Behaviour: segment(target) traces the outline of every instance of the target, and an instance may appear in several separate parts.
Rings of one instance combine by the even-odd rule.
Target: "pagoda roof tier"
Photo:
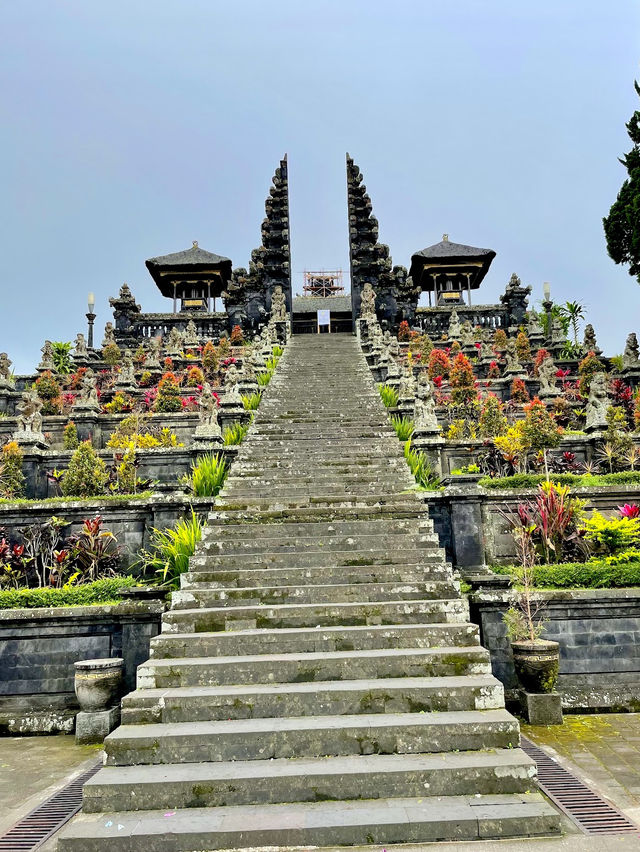
[[[170,297],[174,295],[174,283],[178,282],[205,281],[218,281],[221,288],[230,280],[232,271],[232,261],[228,258],[207,251],[199,247],[195,240],[191,248],[178,252],[145,260],[146,267],[163,295]]]
[[[444,235],[443,240],[412,255],[411,262],[410,274],[414,282],[420,285],[424,291],[435,290],[434,275],[445,274],[462,274],[468,277],[469,288],[477,289],[485,276],[496,254],[495,251],[452,242]]]

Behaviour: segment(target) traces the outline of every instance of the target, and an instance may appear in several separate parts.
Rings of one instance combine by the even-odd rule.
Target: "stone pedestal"
[[[77,744],[99,744],[103,742],[106,736],[120,724],[120,705],[99,711],[81,711],[76,715],[75,738]]]
[[[441,453],[446,441],[440,434],[434,433],[427,433],[418,431],[414,431],[411,440],[411,445],[413,449],[423,452],[439,475],[442,476],[443,470]]]
[[[563,725],[563,716],[561,698],[560,693],[530,693],[520,689],[519,694],[519,698],[522,715],[530,725]]]
[[[225,403],[223,399],[221,403],[218,414],[220,423],[222,430],[232,425],[236,422],[246,420],[246,413],[242,404],[235,403]]]
[[[222,448],[223,442],[220,427],[205,426],[201,425],[195,429],[193,437],[193,447],[200,451],[216,451]]]
[[[85,408],[78,406],[73,408],[71,418],[76,426],[79,442],[84,442],[88,440],[93,443],[94,436],[100,430],[99,417],[99,412],[89,407]]]

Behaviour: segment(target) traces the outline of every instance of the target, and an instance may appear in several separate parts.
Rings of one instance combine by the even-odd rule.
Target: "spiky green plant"
[[[379,383],[378,388],[383,404],[388,408],[397,406],[399,398],[399,394],[396,389],[389,385]]]
[[[414,423],[408,416],[392,415],[390,419],[393,427],[399,440],[406,442],[412,436],[414,429]]]
[[[250,425],[250,421],[246,423],[236,422],[224,430],[223,435],[223,443],[227,446],[237,445],[241,443],[246,435]]]
[[[223,486],[228,470],[227,463],[221,454],[208,453],[200,457],[192,463],[190,476],[188,482],[195,496],[204,497],[213,497],[217,495]]]
[[[245,410],[254,411],[258,409],[261,399],[261,392],[257,392],[249,395],[242,395],[242,399],[243,405]]]
[[[203,523],[192,507],[190,515],[178,521],[173,528],[161,529],[153,529],[151,540],[151,550],[141,552],[141,561],[145,567],[145,571],[152,572],[158,575],[161,581],[176,590],[179,586],[180,575],[188,570],[190,556],[194,554],[196,547],[202,536]]]
[[[268,358],[265,363],[267,370],[273,372],[277,366],[279,358],[274,355]]]
[[[276,358],[280,358],[283,354],[284,352],[284,348],[277,344],[272,347],[272,353]]]
[[[427,490],[436,490],[440,485],[440,480],[435,470],[424,453],[412,448],[410,439],[404,444],[404,455],[411,472],[420,488]]]
[[[268,370],[258,374],[257,379],[259,387],[266,387],[269,383],[273,375],[273,370]]]

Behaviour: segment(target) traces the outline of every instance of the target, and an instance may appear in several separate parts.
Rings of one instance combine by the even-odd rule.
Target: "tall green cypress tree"
[[[640,284],[640,110],[636,110],[630,120],[626,125],[627,131],[633,143],[633,148],[619,161],[626,167],[629,177],[624,182],[608,215],[603,221],[608,252],[615,264],[629,264],[629,274],[635,276]],[[634,81],[635,92],[640,96],[640,86]]]

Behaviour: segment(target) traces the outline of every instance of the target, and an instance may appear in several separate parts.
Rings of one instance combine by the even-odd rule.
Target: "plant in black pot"
[[[521,564],[515,572],[512,585],[515,598],[514,603],[503,616],[512,650],[515,671],[522,687],[528,693],[551,693],[555,691],[559,668],[559,646],[557,642],[541,638],[546,626],[542,613],[545,604],[535,589],[535,573],[536,553],[533,538],[537,526],[532,521],[526,506],[518,506],[518,521],[510,519],[514,526],[513,533]]]

